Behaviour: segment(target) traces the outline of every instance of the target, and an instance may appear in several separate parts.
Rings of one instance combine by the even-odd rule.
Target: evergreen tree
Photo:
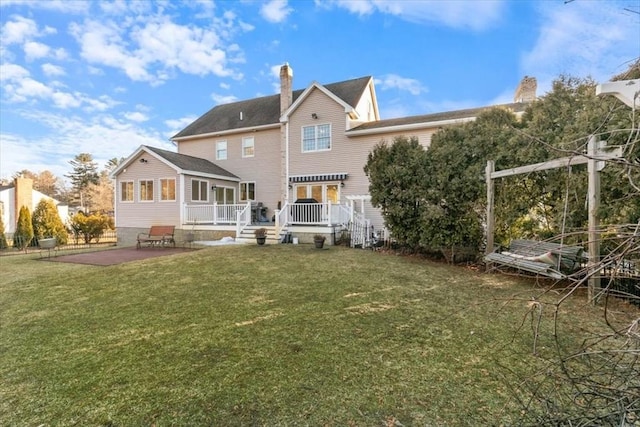
[[[14,235],[14,247],[15,247],[21,250],[29,246],[34,236],[32,221],[30,211],[26,206],[22,206],[20,209],[16,229]]]
[[[42,198],[34,211],[32,219],[34,235],[36,239],[56,237],[58,244],[67,244],[68,235],[67,231],[59,215],[55,204],[52,200]]]
[[[71,180],[72,188],[74,195],[74,202],[84,209],[89,205],[90,200],[85,200],[87,187],[91,184],[97,184],[99,181],[99,175],[97,171],[97,164],[93,160],[92,154],[87,153],[82,153],[73,158],[75,159],[68,162],[73,166],[73,170],[67,177]]]
[[[426,159],[426,152],[415,137],[409,139],[401,136],[394,138],[392,145],[387,145],[384,141],[375,146],[373,150],[368,156],[368,161],[363,170],[370,180],[369,190],[373,206],[381,208],[386,225],[399,243],[417,249],[421,236],[421,205],[424,205],[424,197],[427,168]]]
[[[8,243],[6,238],[5,231],[4,222],[1,220],[2,216],[2,210],[0,207],[0,249],[4,249],[8,248]]]

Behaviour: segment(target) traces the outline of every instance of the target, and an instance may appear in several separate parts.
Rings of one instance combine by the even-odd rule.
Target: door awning
[[[293,183],[313,182],[326,181],[342,181],[346,179],[348,175],[347,173],[331,173],[329,174],[324,174],[302,175],[293,175],[289,177],[289,181]]]

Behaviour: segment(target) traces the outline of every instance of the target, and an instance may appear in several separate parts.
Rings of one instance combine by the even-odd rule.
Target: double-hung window
[[[226,160],[227,158],[227,142],[226,140],[224,141],[217,141],[216,144],[216,160]]]
[[[250,201],[255,200],[255,182],[240,182],[240,201]]]
[[[163,201],[176,201],[176,182],[175,178],[167,178],[165,179],[160,179],[160,195],[161,193],[160,200]]]
[[[123,202],[133,202],[134,200],[134,182],[132,181],[122,181],[120,184],[120,201]]]
[[[250,157],[254,157],[255,150],[254,141],[254,137],[246,137],[242,139],[242,156],[243,158]]]
[[[321,125],[306,126],[302,128],[302,151],[307,152],[331,150],[331,128],[330,124],[323,124]]]
[[[154,184],[153,180],[139,180],[139,197],[140,201],[147,202],[154,200]]]
[[[208,202],[208,185],[209,185],[208,181],[200,180],[196,179],[192,179],[191,184],[192,188],[191,189],[192,195],[191,199],[193,201]]]

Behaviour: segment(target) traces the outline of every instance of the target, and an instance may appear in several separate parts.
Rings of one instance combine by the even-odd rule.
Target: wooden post
[[[495,169],[495,162],[492,160],[488,160],[487,163],[485,173],[487,192],[486,221],[486,244],[485,253],[486,255],[492,252],[494,248],[494,230],[495,226],[494,211],[494,181],[492,174]]]
[[[600,251],[600,244],[599,221],[598,213],[600,201],[600,185],[599,162],[597,159],[599,148],[599,144],[595,136],[589,137],[587,153],[588,160],[587,164],[588,172],[588,247],[589,251],[588,270],[589,274],[588,289],[588,297],[589,301],[595,304],[597,296],[600,290],[600,277],[599,273]]]

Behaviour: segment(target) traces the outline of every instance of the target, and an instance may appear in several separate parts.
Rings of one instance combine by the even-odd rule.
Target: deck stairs
[[[250,225],[243,229],[240,235],[236,240],[237,242],[242,243],[256,243],[256,239],[254,234],[255,230],[261,228],[265,228],[267,231],[267,238],[264,244],[275,244],[280,243],[282,236],[286,233],[286,229],[283,229],[280,234],[281,235],[276,235],[276,230],[274,225],[256,224],[254,225]]]

